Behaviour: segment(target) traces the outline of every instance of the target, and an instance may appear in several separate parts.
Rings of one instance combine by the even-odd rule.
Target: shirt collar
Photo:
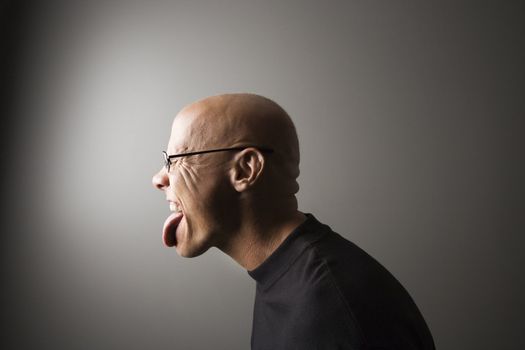
[[[301,254],[307,248],[313,243],[330,231],[329,227],[321,223],[310,213],[305,213],[307,219],[292,231],[288,236],[266,260],[256,268],[246,272],[259,284],[265,287],[269,287],[281,277],[293,264]]]

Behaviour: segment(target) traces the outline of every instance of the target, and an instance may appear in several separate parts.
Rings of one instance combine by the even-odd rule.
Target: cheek
[[[187,214],[188,225],[192,220],[195,224],[202,225],[210,225],[215,226],[217,222],[224,220],[225,211],[228,206],[229,181],[227,176],[216,167],[211,166],[191,167],[181,164],[177,170],[177,174],[173,179],[173,183],[176,197],[180,200]]]
[[[192,170],[181,167],[178,172],[178,175],[173,177],[173,186],[175,194],[178,199],[186,209],[194,211],[197,210],[201,210],[206,207],[207,199],[209,195],[209,181],[204,177],[199,176],[199,174]]]

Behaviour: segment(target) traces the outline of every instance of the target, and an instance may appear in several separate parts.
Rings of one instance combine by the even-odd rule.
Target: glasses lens
[[[166,152],[165,151],[161,152],[163,153],[164,159],[164,165],[166,168],[169,173],[170,164],[170,160]]]

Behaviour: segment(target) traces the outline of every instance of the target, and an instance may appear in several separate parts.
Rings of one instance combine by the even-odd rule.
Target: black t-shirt
[[[423,317],[407,291],[386,269],[367,253],[320,222],[312,214],[306,214],[308,219],[295,229],[276,250],[258,268],[247,272],[257,283],[251,344],[253,350],[306,349],[435,349],[432,337]]]

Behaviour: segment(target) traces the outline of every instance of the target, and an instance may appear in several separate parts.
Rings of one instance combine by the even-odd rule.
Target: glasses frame
[[[228,151],[239,151],[243,150],[247,148],[255,148],[262,152],[269,153],[273,153],[274,151],[272,148],[262,147],[254,145],[248,145],[244,146],[241,146],[226,148],[215,149],[189,152],[171,155],[168,155],[166,151],[162,151],[164,157],[164,161],[165,161],[164,165],[168,173],[170,171],[170,167],[172,163],[172,159],[189,156],[197,155],[202,154],[219,152]]]

